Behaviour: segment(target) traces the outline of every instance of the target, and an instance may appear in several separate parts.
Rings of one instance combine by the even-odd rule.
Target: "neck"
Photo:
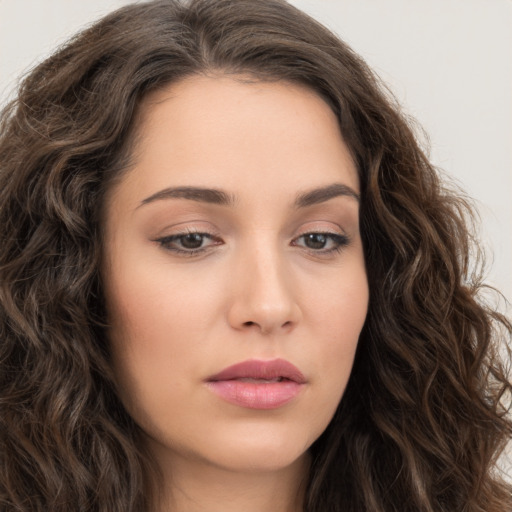
[[[305,456],[286,467],[272,470],[234,470],[216,467],[208,463],[172,458],[172,470],[160,464],[162,470],[164,487],[158,512],[241,512],[269,512],[302,512],[303,508],[304,495],[309,467],[309,455]]]

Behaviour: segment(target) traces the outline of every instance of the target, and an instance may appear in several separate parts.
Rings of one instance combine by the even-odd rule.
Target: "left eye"
[[[341,249],[349,243],[348,236],[332,233],[312,232],[302,235],[293,241],[293,245],[304,247],[313,251],[324,252],[328,252]]]

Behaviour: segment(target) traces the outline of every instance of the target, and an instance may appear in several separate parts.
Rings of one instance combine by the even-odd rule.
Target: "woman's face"
[[[271,470],[297,464],[328,425],[344,392],[367,311],[368,290],[359,225],[358,174],[331,110],[321,98],[307,88],[284,82],[247,84],[228,77],[191,77],[150,96],[143,105],[138,143],[134,151],[134,165],[109,194],[106,214],[104,279],[111,327],[109,335],[116,378],[123,403],[144,432],[150,448],[163,463],[204,463],[231,470]]]

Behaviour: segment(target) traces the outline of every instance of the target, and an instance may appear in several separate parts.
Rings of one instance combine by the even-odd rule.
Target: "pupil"
[[[307,247],[313,249],[320,249],[324,248],[327,242],[327,238],[325,235],[312,233],[307,235],[306,234],[306,238],[305,242]]]
[[[196,249],[201,247],[203,240],[203,238],[201,234],[195,233],[189,233],[191,234],[184,235],[181,240],[182,246],[188,249]]]

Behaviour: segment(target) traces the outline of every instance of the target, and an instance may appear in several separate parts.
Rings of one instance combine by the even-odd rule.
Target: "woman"
[[[443,187],[407,125],[364,63],[326,29],[281,0],[194,0],[188,3],[166,0],[124,7],[93,26],[33,71],[21,86],[18,99],[3,113],[0,145],[1,419],[1,501],[4,510],[191,511],[201,510],[348,511],[510,511],[510,488],[495,470],[495,462],[512,433],[506,413],[511,389],[496,343],[510,339],[511,323],[479,302],[479,277],[470,274],[471,234],[466,224],[467,203]]]

